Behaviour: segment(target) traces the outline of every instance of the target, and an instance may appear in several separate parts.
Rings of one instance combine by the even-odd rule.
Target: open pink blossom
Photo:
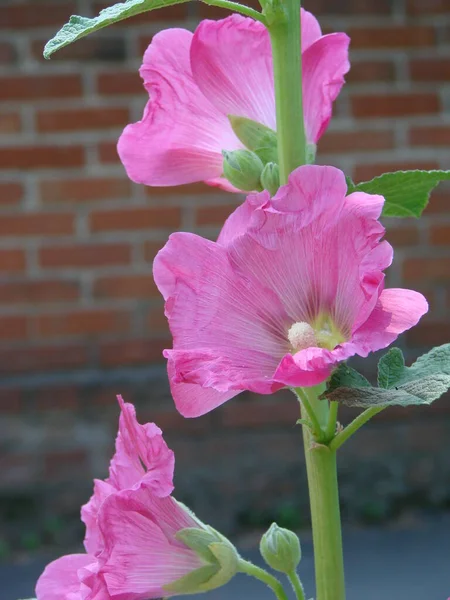
[[[106,481],[94,480],[94,494],[86,505],[81,508],[82,519],[86,526],[86,534],[84,542],[87,554],[72,555],[64,556],[49,564],[38,581],[36,589],[37,600],[109,600],[110,596],[106,589],[103,577],[99,572],[99,557],[104,549],[104,544],[98,522],[102,506],[107,498],[129,491],[148,488],[155,497],[169,496],[173,489],[174,454],[167,446],[158,427],[152,423],[141,425],[137,422],[134,406],[123,401],[122,397],[118,396],[121,412],[119,420],[119,429],[116,441],[116,451],[110,464],[109,477]]]
[[[404,331],[415,325],[428,308],[426,300],[418,292],[402,289],[384,289],[383,270],[391,264],[393,248],[381,239],[385,231],[379,220],[384,201],[383,197],[357,192],[346,196],[347,189],[344,174],[334,167],[303,166],[292,173],[287,184],[271,199],[268,192],[253,194],[229,217],[216,243],[189,233],[174,233],[154,261],[155,280],[166,301],[165,309],[173,337],[173,349],[165,351],[174,400],[180,412],[188,418],[204,414],[244,390],[268,395],[284,386],[311,386],[326,381],[335,365],[353,355],[365,356],[390,344]]]
[[[170,186],[201,181],[235,191],[222,176],[222,150],[231,151],[242,147],[228,120],[229,115],[245,117],[276,130],[275,102],[271,45],[267,29],[260,23],[237,14],[218,21],[203,20],[194,33],[184,29],[169,29],[156,34],[146,52],[140,72],[150,97],[142,120],[126,127],[119,141],[118,152],[130,178],[135,182],[153,186]],[[307,143],[315,144],[326,129],[332,113],[332,105],[344,82],[344,75],[349,70],[348,53],[349,38],[343,33],[322,35],[319,24],[313,15],[302,9],[302,49],[304,117]]]
[[[172,497],[158,498],[147,488],[118,495],[110,496],[104,504],[100,515],[99,522],[105,542],[105,550],[101,558],[102,566],[100,570],[111,597],[126,600],[142,600],[172,596],[165,587],[207,564],[192,550],[175,537],[181,529],[202,527],[198,521]]]

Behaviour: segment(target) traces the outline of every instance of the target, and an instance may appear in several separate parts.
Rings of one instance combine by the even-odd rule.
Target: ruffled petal
[[[302,53],[306,51],[312,44],[322,36],[321,28],[316,18],[309,12],[302,8],[301,11],[301,39]]]
[[[214,243],[192,234],[176,233],[171,236],[168,243],[158,254],[154,262],[154,277],[157,285],[166,300],[166,313],[174,340],[173,351],[168,352],[177,375],[175,382],[195,383],[224,392],[248,389],[248,385],[256,386],[262,393],[271,393],[270,377],[287,349],[287,340],[282,336],[288,320],[275,294],[258,283],[236,275],[230,265],[225,249]]]
[[[222,165],[221,149],[233,150],[242,146],[233,132],[226,115],[220,113],[204,96],[193,80],[189,56],[193,33],[183,29],[168,29],[155,35],[145,54],[141,74],[150,97],[142,120],[126,127],[118,143],[118,152],[130,178],[135,182],[153,186],[171,186],[213,179],[216,185],[221,185]]]
[[[191,61],[193,76],[198,86],[211,103],[224,115],[235,115],[245,117],[264,124],[272,129],[276,129],[276,123],[272,55],[269,36],[265,27],[257,21],[235,14],[219,21],[203,20],[195,31],[191,49]],[[225,146],[221,147],[227,150],[232,149]]]
[[[117,489],[106,481],[94,479],[94,492],[89,501],[81,509],[81,519],[86,527],[86,532],[84,541],[84,545],[87,552],[93,556],[98,554],[103,549],[103,544],[97,522],[98,513],[102,503],[108,496]]]
[[[64,556],[54,561],[47,566],[37,582],[36,589],[36,594],[37,600],[82,600],[80,589],[80,581],[77,573],[79,569],[88,566],[94,561],[93,557],[87,554],[75,554]]]
[[[333,355],[333,353],[325,349],[312,347],[293,354],[286,354],[281,361],[274,376],[275,380],[289,387],[307,387],[317,385],[325,381],[330,375],[333,368],[338,361]]]
[[[325,131],[331,118],[332,112],[332,104],[337,97],[344,83],[344,75],[349,71],[350,65],[348,58],[348,48],[350,40],[344,33],[334,33],[322,37],[313,43],[302,55],[303,77],[303,103],[306,138],[309,143],[316,143]]]

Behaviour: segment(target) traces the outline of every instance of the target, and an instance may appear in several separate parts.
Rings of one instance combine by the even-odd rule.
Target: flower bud
[[[262,187],[270,192],[271,196],[275,195],[280,186],[279,167],[276,163],[270,162],[265,165],[265,166],[261,175],[261,179],[260,180]]]
[[[224,158],[223,165],[223,171],[226,178],[233,186],[243,191],[261,191],[260,179],[264,166],[260,158],[254,153],[248,150],[237,150],[232,152],[224,151],[222,153]]]
[[[288,574],[296,570],[301,558],[301,550],[299,538],[294,532],[280,527],[274,522],[269,529],[262,537],[260,544],[260,552],[266,563],[273,569]]]
[[[209,591],[226,584],[238,571],[239,555],[236,549],[227,538],[209,526],[202,524],[202,528],[186,528],[181,530],[176,534],[176,538],[194,551],[205,564],[163,588],[172,594],[194,594]]]

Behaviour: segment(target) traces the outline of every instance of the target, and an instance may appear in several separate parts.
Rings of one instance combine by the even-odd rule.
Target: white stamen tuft
[[[314,330],[308,323],[304,322],[295,322],[290,328],[288,332],[288,338],[290,343],[295,350],[301,350],[310,347],[318,345]]]

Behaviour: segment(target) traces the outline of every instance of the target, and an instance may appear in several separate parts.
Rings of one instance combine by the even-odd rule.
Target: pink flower
[[[180,593],[193,593],[212,589],[227,582],[236,571],[236,551],[221,535],[199,521],[172,497],[159,498],[149,488],[143,488],[112,496],[105,501],[100,514],[99,522],[105,542],[105,550],[101,557],[101,574],[112,597],[129,600],[142,600],[165,597]],[[195,552],[188,546],[189,536],[185,539],[179,534],[186,529],[200,533],[194,535],[196,550],[201,542],[203,551]],[[222,550],[216,558],[214,552],[219,544]]]
[[[64,556],[48,565],[38,582],[36,588],[37,600],[109,600],[110,596],[106,589],[103,577],[98,573],[99,567],[98,558],[105,547],[98,524],[99,514],[106,499],[125,492],[147,488],[157,497],[169,496],[173,489],[174,455],[163,439],[161,430],[151,422],[141,426],[137,421],[134,406],[123,401],[122,397],[118,396],[121,412],[119,420],[119,430],[116,442],[116,452],[110,464],[109,477],[106,481],[94,480],[94,494],[86,505],[82,507],[82,519],[86,526],[86,535],[84,543],[87,554],[72,555]]]
[[[173,337],[173,349],[165,351],[173,396],[178,409],[185,417],[201,416],[245,389],[268,395],[285,386],[312,386],[326,380],[335,366],[355,354],[365,356],[390,344],[403,332],[413,326],[427,310],[427,302],[420,293],[403,289],[384,289],[383,270],[391,264],[394,251],[386,241],[380,241],[385,231],[379,221],[384,201],[383,197],[357,192],[348,196],[344,174],[334,167],[302,166],[292,173],[288,183],[271,199],[268,192],[253,194],[228,218],[216,244],[191,233],[174,233],[154,261],[155,280],[166,301],[165,309]]]
[[[146,52],[140,72],[150,96],[142,121],[127,126],[119,140],[118,152],[130,178],[135,182],[153,186],[169,186],[201,181],[232,191],[236,191],[222,176],[222,150],[231,151],[242,147],[229,122],[228,115],[246,117],[276,130],[275,104],[271,46],[268,32],[261,23],[235,14],[220,21],[204,20],[197,28],[194,34],[184,29],[169,29],[156,34]],[[332,105],[344,82],[343,76],[349,70],[348,53],[349,38],[344,34],[339,33],[322,36],[320,26],[312,14],[302,9],[302,48],[304,115],[307,142],[315,144],[324,132],[331,117]]]

